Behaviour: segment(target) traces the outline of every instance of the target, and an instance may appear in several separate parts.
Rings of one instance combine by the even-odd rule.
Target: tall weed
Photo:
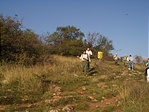
[[[143,83],[134,85],[134,83],[130,85],[126,88],[129,88],[126,90],[125,88],[124,92],[121,93],[124,93],[125,92],[122,104],[122,108],[123,112],[148,112],[149,110],[149,85],[147,83]]]

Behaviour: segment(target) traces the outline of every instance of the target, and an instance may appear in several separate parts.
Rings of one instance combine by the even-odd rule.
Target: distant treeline
[[[96,55],[98,51],[102,51],[104,55],[104,59],[109,59],[111,58],[110,51],[114,49],[112,41],[107,38],[99,33],[91,33],[89,32],[85,37],[85,35],[80,29],[73,26],[71,26],[57,27],[55,32],[51,34],[47,32],[46,36],[41,36],[37,34],[35,34],[32,30],[27,28],[23,26],[22,21],[18,20],[17,16],[13,17],[7,16],[6,18],[2,15],[0,15],[0,37],[1,41],[0,45],[1,49],[1,57],[0,55],[1,62],[14,63],[22,64],[27,65],[33,65],[39,62],[46,61],[51,54],[55,54],[67,56],[76,56],[81,54],[83,50],[87,48],[88,47],[90,47],[93,52],[95,58],[96,57],[98,56]]]

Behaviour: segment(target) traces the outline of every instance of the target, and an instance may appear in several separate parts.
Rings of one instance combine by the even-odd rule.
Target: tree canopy
[[[67,56],[73,56],[80,55],[85,48],[90,47],[93,51],[93,52],[97,53],[97,51],[101,51],[108,56],[109,52],[114,49],[113,44],[111,40],[108,40],[108,38],[98,33],[88,33],[86,37],[85,38],[85,34],[79,29],[74,26],[65,26],[57,27],[55,32],[51,34],[49,33],[45,36],[40,39],[41,37],[32,31],[28,29],[24,29],[22,23],[15,17],[13,18],[9,16],[7,17],[2,16],[4,15],[0,15],[0,32],[1,38],[0,36],[1,42],[0,44],[1,48],[1,61],[9,62],[13,62],[28,65],[37,63],[41,58],[42,57],[43,59],[43,55],[56,54]],[[43,39],[44,38],[45,41],[42,41]]]
[[[37,39],[38,35],[37,35],[33,32],[29,30],[22,30],[22,24],[15,18],[8,17],[4,18],[1,14],[0,19],[0,32],[1,38],[0,36],[1,42],[0,44],[1,48],[1,61],[11,62],[15,62],[23,64],[33,64],[35,61],[38,56],[39,58],[40,53],[39,50],[41,46],[41,42]]]
[[[68,26],[64,27],[57,27],[56,31],[52,34],[47,36],[46,39],[47,42],[49,47],[53,48],[54,49],[50,49],[52,53],[54,53],[64,55],[77,55],[81,53],[82,51],[83,44],[82,40],[84,36],[84,33],[80,31],[80,29],[75,28],[77,27],[71,26]]]

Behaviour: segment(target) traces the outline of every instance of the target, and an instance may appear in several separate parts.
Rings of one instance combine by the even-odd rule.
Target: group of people
[[[128,69],[130,70],[134,70],[134,60],[132,56],[132,55],[127,56],[126,54],[123,58],[124,66],[127,66],[128,64]],[[149,57],[147,60],[145,71],[145,81],[149,82]],[[118,55],[117,54],[113,56],[114,62],[115,60],[115,65],[118,65]]]
[[[130,70],[134,70],[134,60],[132,56],[133,55],[126,56],[126,54],[123,58],[124,66],[128,65],[128,69]],[[117,54],[113,56],[114,62],[115,60],[115,65],[118,65],[118,55]]]
[[[134,60],[132,56],[132,55],[127,56],[126,54],[123,58],[124,66],[128,65],[128,69],[130,70],[134,70]],[[118,55],[117,54],[113,56],[114,62],[115,60],[115,65],[118,65]]]
[[[133,58],[130,54],[129,57],[125,55],[123,58],[124,65],[125,67],[128,63],[128,68],[129,70],[133,70],[134,69],[134,65]],[[149,57],[147,60],[145,71],[145,79],[148,83],[149,81]]]
[[[88,71],[90,67],[91,57],[93,54],[91,50],[89,49],[91,48],[87,48],[87,49],[83,51],[83,55],[82,53],[80,57],[78,56],[76,56],[82,60],[82,65],[84,74],[86,75],[87,73],[87,69]]]
[[[87,74],[87,70],[89,70],[90,69],[91,57],[93,54],[91,50],[89,49],[91,48],[86,48],[88,49],[84,50],[82,54],[80,55],[82,56],[76,56],[82,60],[82,68],[85,75]],[[134,60],[132,56],[132,55],[127,56],[126,54],[123,58],[124,66],[127,66],[128,64],[128,69],[130,70],[134,70]],[[149,81],[149,57],[147,60],[145,72],[145,81],[146,79],[148,83]],[[117,54],[113,56],[113,57],[115,61],[115,65],[118,65],[118,55]]]
[[[127,66],[128,64],[128,69],[130,70],[134,70],[134,60],[132,56],[132,55],[127,56],[126,54],[123,58],[124,66]]]

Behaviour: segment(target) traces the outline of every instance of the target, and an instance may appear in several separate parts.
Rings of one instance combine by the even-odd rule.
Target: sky
[[[117,54],[120,56],[128,55],[137,56],[141,56],[145,58],[149,57],[149,0],[0,0],[0,14],[4,16],[9,16],[14,17],[17,15],[18,20],[23,20],[23,24],[26,28],[30,29],[35,33],[40,35],[44,35],[48,32],[51,33],[55,32],[57,27],[74,26],[79,29],[87,36],[88,33],[99,33],[104,36],[105,36],[110,40],[112,40],[115,49],[110,53]]]

